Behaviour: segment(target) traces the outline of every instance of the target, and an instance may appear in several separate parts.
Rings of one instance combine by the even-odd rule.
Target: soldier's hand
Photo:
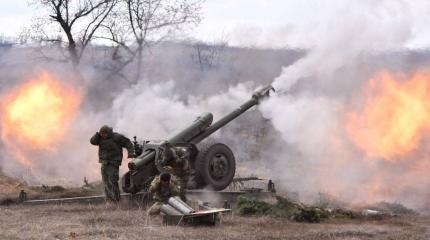
[[[128,154],[128,158],[135,158],[138,156],[134,153],[130,153],[132,154]]]

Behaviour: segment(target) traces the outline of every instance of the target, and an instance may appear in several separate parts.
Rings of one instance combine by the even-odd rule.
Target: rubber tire
[[[205,187],[215,191],[219,191],[224,189],[229,186],[233,179],[235,174],[236,166],[234,154],[228,146],[222,143],[207,143],[199,145],[199,152],[196,158],[195,162],[196,176],[196,180],[199,188]],[[209,170],[209,161],[217,154],[222,154],[226,157],[228,166],[227,174],[221,179],[215,179],[210,175]]]

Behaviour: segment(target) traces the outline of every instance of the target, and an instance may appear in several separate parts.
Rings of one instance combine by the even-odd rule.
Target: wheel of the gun
[[[196,179],[199,186],[205,186],[212,189],[217,191],[225,189],[231,182],[235,174],[235,158],[233,153],[230,148],[226,145],[222,143],[210,143],[206,144],[202,144],[199,148],[199,152],[197,156],[195,161],[196,175]]]

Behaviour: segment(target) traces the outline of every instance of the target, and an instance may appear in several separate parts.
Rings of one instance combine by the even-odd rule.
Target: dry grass
[[[221,225],[214,227],[182,227],[162,226],[160,217],[148,219],[144,209],[136,207],[103,205],[84,205],[75,204],[71,205],[11,206],[4,207],[0,205],[0,239],[69,239],[70,232],[76,233],[76,239],[210,239],[326,239],[382,239],[393,240],[430,239],[430,218],[414,216],[390,218],[377,221],[373,220],[329,220],[319,224],[313,224],[299,223],[265,217],[253,217],[225,216]]]
[[[55,189],[57,186],[48,186],[48,190],[53,189],[54,191],[47,191],[41,186],[29,186],[24,182],[18,179],[5,176],[0,174],[0,205],[6,201],[18,202],[19,191],[24,190],[27,194],[29,199],[36,199],[59,198],[74,197],[94,195],[99,195],[103,194],[103,191],[101,182],[96,182],[91,184],[91,187],[83,189],[82,187],[65,188],[60,191],[55,191]],[[59,186],[61,188],[63,186]]]
[[[5,196],[10,194],[17,195],[21,189],[28,189],[28,185],[23,182],[17,179],[12,178],[2,175],[0,171],[0,194],[1,196]]]

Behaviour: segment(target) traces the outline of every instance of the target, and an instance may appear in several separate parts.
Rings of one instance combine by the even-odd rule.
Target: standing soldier
[[[20,202],[24,202],[27,201],[27,193],[23,190],[21,190],[19,196],[19,198]]]
[[[179,197],[180,195],[181,200],[186,201],[186,198],[185,193],[187,188],[190,172],[190,162],[189,164],[190,156],[190,152],[188,148],[184,147],[175,147],[176,158],[171,167],[172,169],[173,174],[178,177],[180,190]]]
[[[149,192],[154,195],[153,196],[156,202],[150,207],[148,211],[148,215],[156,215],[160,213],[160,209],[162,205],[163,204],[167,203],[169,198],[172,197],[179,195],[179,191],[175,185],[173,181],[171,181],[171,175],[168,173],[164,172],[159,175],[160,176],[155,177],[151,184],[149,188]]]
[[[275,185],[273,181],[271,180],[269,180],[268,183],[268,191],[271,192],[276,193]]]
[[[126,148],[128,153],[128,158],[133,158],[135,157],[133,145],[129,139],[122,135],[113,131],[111,127],[105,125],[101,127],[99,132],[98,132],[91,138],[90,143],[99,147],[98,156],[99,154],[99,161],[101,164],[101,170],[102,178],[104,185],[105,196],[107,201],[119,202],[120,198],[120,192],[118,183],[119,179],[119,167],[121,164],[123,156],[122,148]]]

